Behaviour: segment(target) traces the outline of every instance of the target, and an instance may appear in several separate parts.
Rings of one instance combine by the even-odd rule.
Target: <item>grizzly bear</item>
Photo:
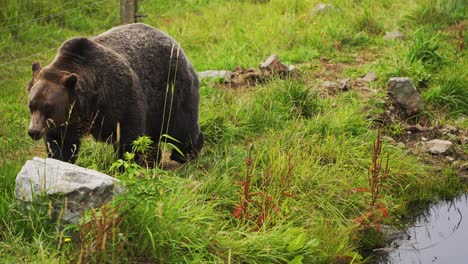
[[[181,163],[196,158],[204,143],[204,136],[198,124],[199,102],[199,84],[197,75],[191,63],[178,43],[168,35],[144,24],[139,23],[115,27],[106,32],[91,38],[79,37],[66,40],[59,49],[55,58],[49,65],[43,68],[37,61],[32,66],[33,77],[28,86],[28,96],[31,118],[28,133],[35,141],[45,135],[46,148],[49,157],[74,163],[80,148],[81,137],[89,133],[97,140],[113,143],[120,158],[126,152],[131,152],[133,141],[142,135],[149,135],[154,142],[153,155],[159,161],[160,154],[159,143],[166,140],[177,147],[172,153],[170,158]]]

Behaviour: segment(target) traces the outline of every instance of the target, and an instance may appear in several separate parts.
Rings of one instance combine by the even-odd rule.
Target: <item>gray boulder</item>
[[[44,159],[36,157],[27,161],[17,176],[16,181],[15,192],[17,199],[27,203],[38,202],[42,199],[46,199],[52,201],[53,207],[53,216],[58,217],[60,214],[62,220],[68,223],[76,223],[84,210],[92,207],[96,208],[104,203],[108,202],[117,194],[123,192],[124,188],[118,184],[119,180],[102,173],[50,158]]]
[[[435,139],[424,143],[426,144],[425,145],[426,151],[432,154],[439,155],[447,154],[451,152],[453,145],[454,144],[450,141],[444,140]]]
[[[424,109],[424,103],[423,99],[420,95],[411,81],[408,77],[395,77],[390,79],[387,83],[387,92],[390,97],[404,110],[407,115],[411,116],[418,113]]]

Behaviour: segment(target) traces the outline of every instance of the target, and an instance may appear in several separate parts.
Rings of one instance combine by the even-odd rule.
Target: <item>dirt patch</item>
[[[283,79],[288,77],[297,76],[297,72],[294,66],[288,66],[282,63],[277,55],[270,55],[264,62],[260,63],[258,68],[251,67],[247,69],[242,66],[237,66],[234,70],[229,81],[225,84],[228,84],[230,88],[236,88],[254,86],[265,82],[270,79],[278,77]]]
[[[468,138],[468,131],[451,125],[443,125],[436,121],[432,121],[429,117],[422,114],[411,118],[406,118],[403,109],[401,109],[388,98],[386,99],[384,107],[385,111],[376,118],[370,116],[378,127],[382,128],[385,134],[385,140],[389,143],[405,149],[409,153],[418,157],[421,161],[434,167],[442,169],[446,167],[450,167],[457,170],[458,175],[462,181],[468,182],[468,164],[467,160]],[[435,139],[450,141],[454,145],[450,150],[442,154],[431,154],[428,150],[428,142]]]
[[[175,171],[182,167],[184,165],[170,159],[171,152],[165,151],[163,151],[162,154],[162,160],[161,158],[162,168],[163,170],[174,171]]]

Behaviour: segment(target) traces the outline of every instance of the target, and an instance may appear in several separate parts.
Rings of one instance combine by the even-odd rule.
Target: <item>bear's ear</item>
[[[74,90],[76,84],[78,79],[78,76],[74,73],[70,73],[72,74],[67,74],[61,78],[61,81],[62,83],[67,89]]]
[[[37,62],[33,62],[32,67],[33,78],[37,76],[37,75],[42,69],[42,68],[39,62],[35,61]]]

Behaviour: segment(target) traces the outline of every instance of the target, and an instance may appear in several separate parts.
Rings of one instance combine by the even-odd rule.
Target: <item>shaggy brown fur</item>
[[[117,150],[120,156],[125,152],[130,151],[132,142],[140,135],[149,135],[155,142],[155,154],[160,157],[158,143],[162,135],[167,134],[178,141],[168,140],[183,152],[183,156],[174,151],[170,158],[179,162],[195,158],[200,151],[204,142],[204,137],[200,130],[198,122],[199,96],[198,90],[199,86],[198,79],[193,67],[178,43],[167,35],[145,24],[131,24],[117,27],[92,38],[73,38],[63,43],[52,63],[43,68],[37,63],[33,63],[33,78],[28,87],[31,118],[29,133],[33,139],[39,139],[44,133],[49,156],[64,161],[74,162],[80,146],[80,140],[85,133],[89,132],[98,140],[119,143]],[[118,122],[120,126],[120,142],[117,142],[116,134]]]

